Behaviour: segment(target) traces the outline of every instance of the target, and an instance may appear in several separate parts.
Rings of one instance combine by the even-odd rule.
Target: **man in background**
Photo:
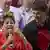
[[[32,18],[33,12],[32,11],[32,7],[35,1],[36,0],[22,0],[22,6],[15,11],[17,12],[14,12],[15,19],[16,25],[16,27],[20,28],[20,30],[23,30],[24,26],[30,22],[28,21]],[[35,17],[34,18],[35,20]]]

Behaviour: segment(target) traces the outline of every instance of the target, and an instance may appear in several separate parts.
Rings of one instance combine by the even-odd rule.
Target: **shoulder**
[[[32,30],[32,31],[37,29],[37,26],[35,21],[32,21],[26,25],[24,29],[25,30],[29,31]]]

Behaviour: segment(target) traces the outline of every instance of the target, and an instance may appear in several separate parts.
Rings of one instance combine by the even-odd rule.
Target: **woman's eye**
[[[10,24],[13,24],[13,22],[10,22]]]
[[[9,22],[6,22],[7,25]]]

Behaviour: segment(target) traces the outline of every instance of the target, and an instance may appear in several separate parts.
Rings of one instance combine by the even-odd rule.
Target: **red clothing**
[[[32,49],[31,45],[27,42],[26,46],[25,47],[24,42],[20,36],[16,34],[17,35],[12,36],[14,37],[14,45],[15,47],[14,48],[10,48],[9,46],[5,49],[7,50],[32,50]],[[1,46],[6,42],[6,40],[4,36],[3,37],[3,32],[0,32],[0,50],[2,50]],[[15,34],[15,33],[14,32],[14,34]]]
[[[46,50],[48,48],[48,44],[50,39],[50,34],[49,36],[48,29],[46,28],[41,28],[40,30],[39,28],[38,35],[38,47],[42,50]]]

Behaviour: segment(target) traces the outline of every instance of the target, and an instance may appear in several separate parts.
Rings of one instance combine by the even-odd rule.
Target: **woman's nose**
[[[7,25],[12,25],[9,21]]]

